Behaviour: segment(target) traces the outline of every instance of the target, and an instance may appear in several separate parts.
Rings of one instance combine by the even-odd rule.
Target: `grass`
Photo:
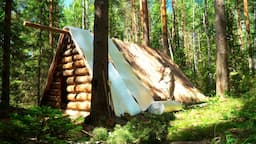
[[[167,138],[168,141],[200,141],[205,140],[211,143],[256,143],[256,100],[255,95],[249,94],[239,98],[233,97],[227,97],[224,99],[220,99],[215,97],[210,99],[206,106],[186,109],[183,111],[175,113],[175,120],[170,122]]]
[[[217,98],[212,98],[206,106],[201,108],[200,107],[196,108],[188,109],[174,114],[176,119],[174,121],[170,121],[170,126],[168,132],[168,140],[172,141],[189,140],[201,140],[206,138],[210,138],[218,136],[219,132],[224,128],[222,124],[227,124],[228,127],[228,122],[235,118],[237,112],[242,108],[243,104],[240,100],[232,98],[227,98],[223,101],[222,101]]]
[[[60,116],[60,112],[47,108],[31,108],[21,109],[15,108],[8,111],[4,107],[0,107],[2,120],[0,116],[0,139],[4,139],[9,143],[10,141],[17,142],[21,139],[31,143],[31,138],[41,139],[41,141],[52,142],[60,142],[67,143],[71,141],[74,142],[84,142],[95,143],[99,142],[106,143],[161,143],[167,143],[181,141],[192,141],[216,144],[251,144],[256,143],[256,89],[253,89],[248,92],[238,96],[228,96],[224,99],[220,99],[217,97],[211,97],[207,103],[192,106],[188,107],[181,111],[172,113],[165,113],[161,115],[154,115],[147,113],[142,113],[136,116],[124,120],[122,120],[122,124],[117,124],[113,129],[101,128],[95,128],[90,131],[89,130],[87,135],[81,133],[82,126],[76,126],[69,122],[72,122],[65,118],[57,118]],[[7,119],[2,116],[12,113],[18,113]],[[77,121],[82,122],[83,118]],[[39,135],[32,135],[36,132]],[[27,132],[24,132],[24,128],[26,128]],[[19,124],[23,124],[21,128]],[[58,134],[55,133],[59,130]],[[127,122],[123,123],[126,120]]]

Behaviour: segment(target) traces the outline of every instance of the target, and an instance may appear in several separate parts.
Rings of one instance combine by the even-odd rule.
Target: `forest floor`
[[[215,144],[224,143],[230,144],[239,143],[256,143],[256,97],[251,95],[246,95],[241,97],[227,97],[224,99],[214,98],[210,98],[209,102],[204,105],[200,105],[190,108],[181,111],[174,114],[176,120],[170,121],[170,126],[168,132],[167,139],[170,141],[194,141],[204,143],[211,143]]]
[[[16,108],[12,108],[5,112],[6,108],[0,107],[0,139],[5,139],[5,143],[14,142],[12,143],[19,142],[21,138],[25,142],[35,142],[35,136],[37,141],[46,142],[50,142],[60,140],[60,142],[69,143],[74,141],[79,142],[104,143],[151,143],[186,144],[221,144],[223,143],[228,144],[243,143],[241,144],[256,143],[256,97],[255,93],[251,92],[236,97],[228,96],[223,99],[216,97],[211,97],[207,103],[204,103],[187,107],[183,110],[178,112],[168,113],[161,115],[154,115],[147,113],[143,113],[134,117],[130,117],[126,118],[126,123],[118,124],[117,123],[113,129],[105,128],[95,128],[90,131],[84,131],[82,126],[76,127],[71,127],[70,122],[65,118],[60,120],[59,113],[48,108],[34,108],[30,109]],[[13,117],[5,117],[11,113],[19,113]],[[60,133],[56,134],[56,129],[58,129]],[[83,124],[83,118],[79,120]],[[70,133],[62,133],[66,131]],[[39,135],[32,135],[36,133]],[[55,131],[51,133],[53,129]]]

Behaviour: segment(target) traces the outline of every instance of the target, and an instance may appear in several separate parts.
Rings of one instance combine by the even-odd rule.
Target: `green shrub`
[[[66,143],[65,139],[66,140],[71,139],[72,133],[76,132],[81,131],[82,127],[78,127],[73,125],[69,117],[63,116],[61,110],[53,109],[49,107],[33,107],[19,114],[15,113],[10,114],[10,121],[0,123],[0,139],[7,142],[12,143]]]
[[[108,137],[108,132],[106,128],[100,128],[102,127],[98,128],[95,128],[92,133],[94,137],[90,140],[93,142],[102,141],[106,141]]]

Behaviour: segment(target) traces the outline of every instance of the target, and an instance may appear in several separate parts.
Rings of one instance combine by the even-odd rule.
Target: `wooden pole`
[[[45,26],[46,25],[36,24],[28,21],[24,21],[23,25],[26,26],[27,26],[39,29],[50,31],[59,33],[63,33],[66,34],[70,32],[67,30],[57,28],[53,27]]]

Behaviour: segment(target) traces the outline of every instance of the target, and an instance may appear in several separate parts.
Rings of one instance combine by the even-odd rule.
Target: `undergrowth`
[[[153,115],[145,112],[133,117],[129,117],[125,123],[116,124],[114,128],[110,129],[109,128],[97,127],[89,131],[84,131],[81,124],[78,125],[73,122],[67,117],[62,115],[61,111],[47,107],[34,107],[26,109],[19,113],[12,112],[7,120],[2,119],[0,122],[0,135],[1,143],[70,143],[80,142],[81,143],[102,143],[119,144],[134,143],[138,144],[151,143],[167,143],[179,141],[191,141],[202,142],[212,144],[251,144],[256,143],[256,90],[253,86],[249,91],[240,95],[234,94],[230,94],[224,100],[217,97],[211,97],[207,103],[192,106],[185,108],[182,111],[170,113],[165,113],[161,115]]]
[[[12,143],[16,144],[17,143],[25,143],[23,144],[32,143],[55,143],[57,144],[62,143],[66,143],[69,141],[79,141],[80,138],[85,140],[81,134],[82,126],[80,125],[76,125],[72,123],[69,117],[63,115],[61,111],[56,109],[53,109],[49,107],[33,107],[22,111],[18,113],[18,112],[11,113],[7,119],[0,121],[0,135],[1,143],[8,143],[8,144]]]

